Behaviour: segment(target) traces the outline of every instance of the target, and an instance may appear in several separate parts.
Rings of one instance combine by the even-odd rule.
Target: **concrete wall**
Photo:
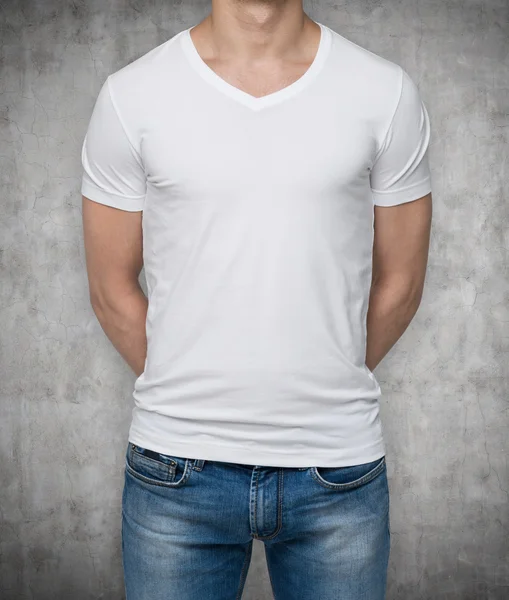
[[[0,262],[0,379],[0,597],[4,600],[123,599],[120,553],[120,507],[124,452],[131,411],[134,376],[103,333],[89,305],[81,227],[80,148],[95,97],[106,76],[206,15],[209,5],[204,1],[127,0],[5,1],[0,2]],[[431,117],[433,134],[430,156],[434,186],[434,224],[426,290],[420,310],[407,332],[376,372],[385,392],[381,400],[391,494],[392,540],[388,600],[501,600],[509,597],[509,508],[508,504],[509,238],[508,168],[509,104],[509,6],[506,0],[366,0],[326,1],[306,4],[308,13],[357,43],[402,65],[416,79]],[[271,598],[261,545],[257,542],[244,597],[248,600]]]

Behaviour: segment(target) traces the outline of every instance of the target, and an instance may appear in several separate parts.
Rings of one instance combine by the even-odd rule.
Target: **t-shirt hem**
[[[128,197],[115,194],[106,191],[96,186],[86,179],[82,179],[81,191],[82,195],[96,202],[120,209],[132,212],[138,211],[142,211],[144,206],[145,196],[137,197]]]
[[[218,444],[175,441],[168,443],[146,438],[135,432],[129,431],[128,441],[136,445],[171,456],[175,456],[183,458],[196,459],[252,465],[295,468],[316,466],[323,467],[336,467],[356,465],[371,462],[385,455],[385,447],[382,439],[366,448],[356,449],[350,447],[343,452],[330,453],[325,454],[305,448],[296,453],[268,452],[257,449],[251,446],[222,445]]]
[[[426,195],[432,191],[431,182],[431,178],[428,177],[422,181],[398,190],[379,191],[372,189],[372,196],[374,204],[380,206],[392,206],[416,200]]]

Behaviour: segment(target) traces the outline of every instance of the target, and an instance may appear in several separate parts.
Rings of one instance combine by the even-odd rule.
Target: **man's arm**
[[[405,331],[418,309],[422,295],[427,264],[432,213],[432,193],[416,200],[392,206],[375,206],[375,225],[373,253],[373,274],[367,318],[367,338],[366,365],[371,371],[375,368]]]
[[[82,195],[82,206],[84,237],[90,300],[94,311],[105,333],[120,354],[138,376],[143,372],[147,346],[145,326],[148,302],[138,280],[143,264],[142,247],[142,212],[123,210],[95,202]]]

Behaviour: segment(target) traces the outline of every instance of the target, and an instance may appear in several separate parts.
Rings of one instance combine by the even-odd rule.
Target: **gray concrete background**
[[[4,600],[123,599],[120,553],[120,509],[124,451],[131,414],[134,376],[103,333],[89,305],[81,225],[80,148],[95,98],[106,76],[206,15],[209,2],[149,0],[0,1],[0,272],[0,377],[0,597]],[[506,0],[361,0],[336,2],[308,2],[307,13],[361,45],[402,65],[418,83],[432,122],[431,162],[434,190],[434,220],[428,276],[422,305],[411,326],[376,372],[384,391],[381,401],[391,495],[391,557],[387,600],[500,600],[509,598],[508,410],[509,294],[508,162],[509,110],[509,6]],[[257,541],[244,596],[248,600],[271,599],[262,545]]]

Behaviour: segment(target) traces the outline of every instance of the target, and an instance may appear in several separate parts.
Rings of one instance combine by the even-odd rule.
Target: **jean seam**
[[[256,480],[255,493],[254,510],[253,508],[254,516],[253,522],[254,528],[254,536],[257,537],[258,535],[257,514],[258,499],[259,477],[259,471],[256,471]]]
[[[252,553],[252,540],[248,546],[244,560],[241,572],[239,584],[235,600],[240,600],[242,596],[244,586],[247,576],[251,553]]]
[[[160,487],[169,488],[175,488],[182,487],[188,480],[190,476],[191,471],[190,464],[188,459],[186,459],[183,476],[176,482],[169,481],[165,482],[150,478],[137,472],[126,460],[125,465],[127,473],[139,480],[150,485],[156,485]]]
[[[256,534],[255,538],[261,541],[266,541],[274,539],[278,535],[282,529],[283,525],[282,521],[283,505],[283,478],[284,468],[280,468],[280,475],[278,479],[278,517],[277,524],[276,528],[273,533],[263,536]]]
[[[318,472],[316,467],[312,467],[310,470],[311,476],[324,488],[336,490],[348,490],[357,488],[373,480],[378,474],[382,472],[386,465],[385,457],[382,457],[381,462],[369,472],[363,476],[349,483],[335,483],[328,482],[321,477]]]
[[[267,559],[267,548],[265,545],[265,556],[267,565],[267,569],[269,577],[270,584],[272,593],[274,597],[274,600],[278,600],[278,599],[275,592],[274,583],[272,577],[271,568],[268,560]]]

